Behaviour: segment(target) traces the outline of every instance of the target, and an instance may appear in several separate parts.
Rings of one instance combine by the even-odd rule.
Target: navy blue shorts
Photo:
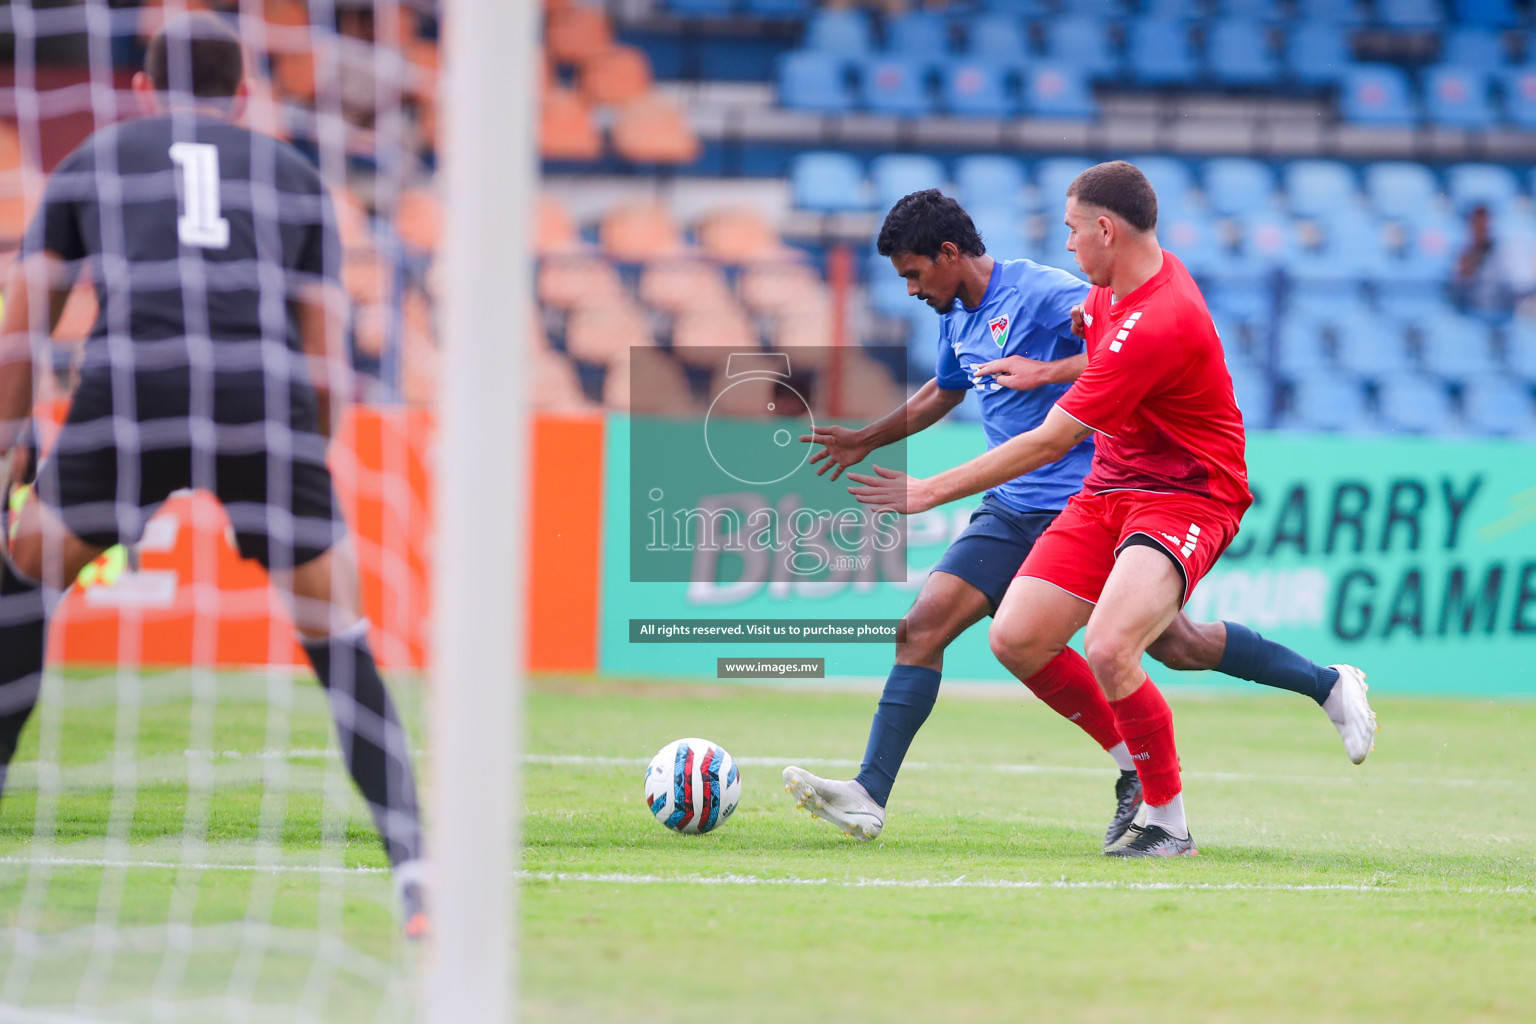
[[[934,568],[958,577],[976,588],[986,596],[994,613],[1024,560],[1040,536],[1059,515],[1059,511],[1019,512],[988,494],[982,504],[972,515],[966,529],[955,539]]]

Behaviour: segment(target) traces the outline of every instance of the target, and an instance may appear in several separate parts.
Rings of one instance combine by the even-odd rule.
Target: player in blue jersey
[[[907,195],[890,210],[879,235],[878,250],[908,283],[908,293],[928,303],[941,316],[936,378],[923,385],[902,407],[861,429],[827,426],[800,439],[824,446],[810,459],[834,479],[877,449],[933,425],[975,390],[989,449],[1037,426],[1086,367],[1083,341],[1074,330],[1074,310],[1088,294],[1088,285],[1064,271],[1025,260],[999,261],[988,255],[972,221],[956,201],[933,189]],[[1091,436],[1058,461],[992,489],[930,574],[904,620],[906,629],[874,717],[860,773],[853,781],[825,780],[792,765],[783,771],[786,789],[807,809],[857,839],[870,840],[882,831],[889,793],[910,743],[931,711],[939,689],[945,648],[964,630],[995,611],[1033,544],[1082,485],[1095,452]],[[1195,624],[1182,613],[1147,652],[1172,669],[1216,671],[1311,696],[1335,723],[1353,763],[1362,763],[1374,744],[1375,720],[1365,696],[1363,673],[1348,665],[1323,667],[1235,622]],[[1124,840],[1143,801],[1135,765],[1099,688],[1073,685],[1087,668],[1070,648],[1025,684],[1048,706],[1086,731],[1117,764],[1116,808],[1105,837],[1105,850]]]

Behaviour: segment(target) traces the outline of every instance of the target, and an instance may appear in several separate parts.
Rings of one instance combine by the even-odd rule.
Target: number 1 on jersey
[[[178,142],[170,146],[169,157],[182,171],[182,211],[177,220],[178,235],[182,244],[200,248],[223,249],[228,247],[230,239],[229,221],[221,215],[219,156],[216,145],[204,143]]]

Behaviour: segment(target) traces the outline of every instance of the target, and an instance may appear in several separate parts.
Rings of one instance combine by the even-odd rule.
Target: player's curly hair
[[[1097,164],[1081,172],[1072,182],[1067,191],[1067,196],[1077,198],[1080,203],[1097,206],[1116,214],[1139,231],[1150,231],[1157,225],[1158,203],[1154,188],[1140,169],[1127,161],[1112,161]]]
[[[934,259],[944,242],[952,242],[964,255],[982,256],[987,251],[971,218],[955,199],[942,194],[938,189],[931,188],[906,195],[894,205],[886,217],[877,239],[877,252],[886,257],[905,253]]]
[[[189,94],[200,99],[223,100],[234,96],[243,78],[243,53],[239,37],[223,21],[211,14],[195,12],[172,17],[151,40],[146,51],[144,70],[157,91]]]

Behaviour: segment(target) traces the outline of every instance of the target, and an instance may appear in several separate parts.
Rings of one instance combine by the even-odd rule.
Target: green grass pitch
[[[1352,767],[1319,709],[1286,694],[1172,691],[1192,826],[1203,855],[1175,862],[1113,862],[1097,854],[1114,778],[1107,757],[1023,692],[945,693],[911,752],[879,841],[858,845],[794,807],[777,779],[784,762],[846,778],[862,749],[874,695],[729,686],[626,685],[547,680],[529,696],[521,922],[523,1019],[554,1022],[1119,1021],[1143,1013],[1187,1021],[1525,1021],[1536,1002],[1536,824],[1529,813],[1536,703],[1393,699],[1376,689],[1384,732],[1368,764]],[[52,680],[51,699],[27,733],[0,818],[0,1020],[411,1020],[421,956],[397,938],[383,860],[363,809],[335,758],[325,710],[314,684],[236,675],[210,680],[171,674],[127,681],[137,700],[119,702],[115,678]],[[710,836],[673,836],[648,815],[640,775],[653,751],[685,734],[711,737],[742,760],[743,798],[735,816]],[[414,687],[399,686],[416,736],[421,724]]]

